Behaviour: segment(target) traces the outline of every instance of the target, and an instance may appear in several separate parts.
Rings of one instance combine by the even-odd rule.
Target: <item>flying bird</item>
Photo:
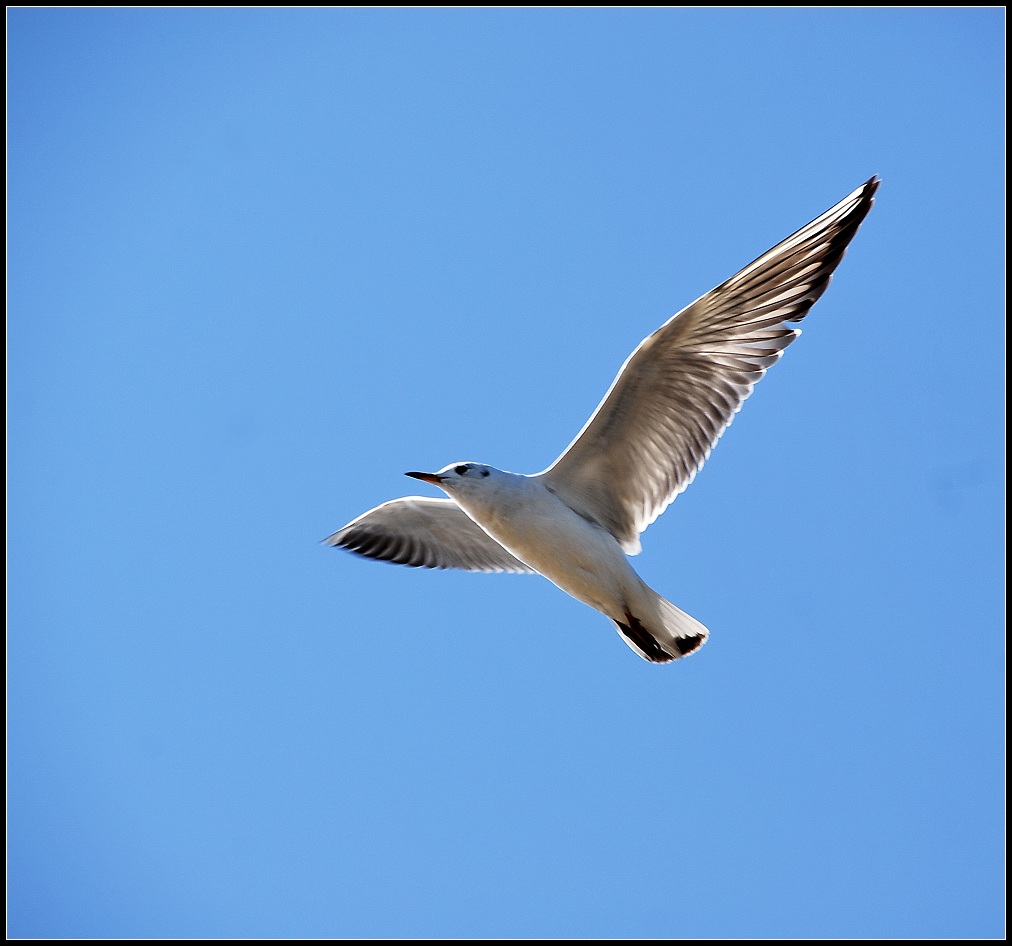
[[[593,415],[567,449],[543,472],[528,475],[508,472],[477,462],[455,462],[435,473],[409,472],[405,474],[440,488],[448,498],[413,496],[395,499],[366,512],[323,541],[368,557],[419,567],[541,574],[572,596],[609,617],[626,643],[641,657],[656,664],[672,661],[697,651],[709,636],[707,628],[651,589],[634,571],[627,556],[640,552],[640,535],[690,483],[754,386],[801,332],[789,324],[800,322],[827,287],[848,246],[872,206],[880,179],[872,179],[717,287],[680,311],[641,343],[627,359]]]

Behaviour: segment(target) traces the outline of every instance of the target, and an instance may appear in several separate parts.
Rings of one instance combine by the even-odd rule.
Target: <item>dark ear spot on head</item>
[[[489,476],[489,471],[487,470],[483,470],[482,472],[482,476],[486,477]]]

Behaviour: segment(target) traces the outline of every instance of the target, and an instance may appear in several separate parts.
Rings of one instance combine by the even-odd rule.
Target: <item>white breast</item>
[[[518,481],[486,498],[462,497],[457,500],[471,518],[511,553],[577,599],[607,613],[622,614],[623,603],[639,582],[618,542],[605,530],[576,513],[534,478],[516,477]]]

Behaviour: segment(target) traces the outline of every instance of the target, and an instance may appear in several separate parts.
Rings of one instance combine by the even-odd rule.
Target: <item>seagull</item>
[[[448,498],[413,496],[394,499],[366,512],[323,541],[367,557],[415,567],[540,574],[573,597],[608,616],[629,648],[647,661],[665,664],[697,651],[708,638],[708,629],[650,588],[633,570],[628,557],[641,552],[640,535],[691,482],[755,385],[801,332],[788,324],[800,322],[827,287],[848,246],[872,206],[880,180],[876,176],[717,287],[684,308],[643,341],[627,359],[597,409],[567,449],[543,472],[528,475],[503,471],[479,462],[455,462],[434,473],[410,472],[405,475],[437,486]]]

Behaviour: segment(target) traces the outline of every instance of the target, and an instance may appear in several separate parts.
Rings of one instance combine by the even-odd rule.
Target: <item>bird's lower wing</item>
[[[325,540],[324,544],[343,548],[364,556],[415,567],[463,569],[468,571],[530,573],[535,571],[515,557],[485,532],[450,499],[411,496],[389,501],[363,514]]]

